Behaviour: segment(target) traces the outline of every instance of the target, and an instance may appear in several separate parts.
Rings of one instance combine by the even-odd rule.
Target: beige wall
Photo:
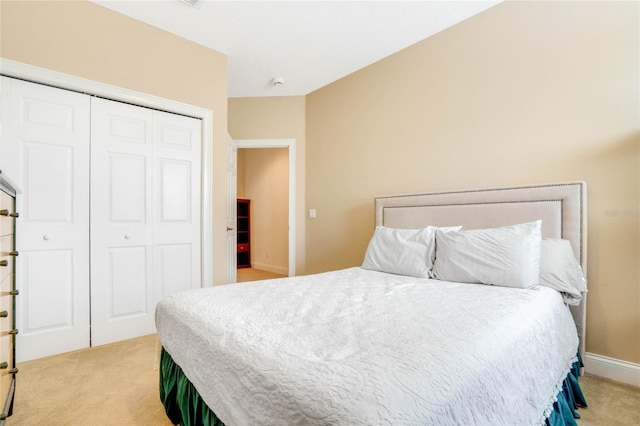
[[[284,148],[238,149],[238,198],[251,199],[251,259],[252,267],[281,274],[288,275],[288,227],[289,221],[288,212],[289,200],[288,149]]]
[[[245,153],[248,151],[245,149],[239,149],[237,152],[237,175],[236,180],[237,186],[236,190],[237,194],[237,198],[245,198],[245,187],[246,189],[245,180],[245,174],[244,170],[246,161],[245,160]]]
[[[226,283],[226,242],[225,219],[226,211],[227,103],[227,56],[86,1],[1,1],[0,56],[21,62],[210,109],[214,113],[213,184],[213,278],[215,284]]]
[[[305,245],[306,226],[305,221],[305,166],[305,147],[306,143],[305,128],[305,97],[301,96],[294,97],[235,98],[228,100],[228,125],[229,132],[234,139],[294,139],[296,154],[295,162],[296,230],[296,263],[295,267],[296,275],[304,274],[306,270]]]
[[[506,2],[307,96],[307,207],[317,209],[319,219],[307,221],[307,273],[360,265],[373,228],[373,198],[377,195],[582,180],[588,183],[589,285],[587,351],[636,363],[640,362],[640,239],[639,10],[638,2]]]
[[[234,138],[296,138],[297,155],[297,273],[315,272],[360,264],[373,224],[373,196],[384,194],[585,179],[589,186],[589,276],[588,351],[640,363],[640,219],[638,213],[640,205],[638,2],[509,2],[497,6],[431,38],[305,97],[301,97],[229,100],[229,129]],[[0,56],[30,64],[211,109],[214,113],[214,283],[226,282],[226,244],[224,226],[226,198],[226,183],[227,56],[85,1],[1,1],[0,6]],[[304,219],[307,206],[318,209],[318,220]]]

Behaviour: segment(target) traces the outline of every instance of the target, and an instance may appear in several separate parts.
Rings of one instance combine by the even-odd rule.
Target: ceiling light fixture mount
[[[188,5],[196,8],[199,8],[200,5],[203,0],[180,0]]]
[[[282,77],[274,77],[271,81],[272,85],[275,86],[280,86],[284,84],[285,82],[284,78]]]

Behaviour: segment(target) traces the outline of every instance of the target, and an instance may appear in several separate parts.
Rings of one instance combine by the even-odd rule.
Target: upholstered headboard
[[[407,195],[375,197],[375,225],[399,228],[420,228],[428,225],[441,226],[453,226],[462,225],[464,229],[490,228],[510,225],[542,219],[542,236],[549,238],[562,238],[570,241],[586,278],[587,274],[586,201],[586,183],[582,182],[560,183],[518,187],[483,189]],[[580,340],[580,353],[585,354],[586,308],[586,293],[580,305],[571,308]]]

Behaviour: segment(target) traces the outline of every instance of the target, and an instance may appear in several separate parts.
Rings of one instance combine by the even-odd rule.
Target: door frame
[[[7,76],[78,92],[149,108],[165,111],[197,118],[202,120],[201,215],[201,287],[208,287],[213,285],[213,236],[212,229],[213,225],[212,186],[213,160],[213,111],[208,109],[120,87],[51,70],[3,58],[0,58],[0,74]]]
[[[295,195],[296,191],[295,178],[296,174],[295,163],[296,158],[295,145],[295,139],[231,139],[234,147],[238,149],[286,148],[288,149],[288,217],[288,276],[291,277],[295,276],[296,264],[296,218],[295,214],[296,210],[296,202]],[[229,256],[235,256],[236,252],[227,254]],[[236,187],[237,185],[237,175],[236,177]]]

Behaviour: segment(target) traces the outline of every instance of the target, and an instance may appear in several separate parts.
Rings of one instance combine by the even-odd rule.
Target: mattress
[[[206,288],[173,295],[160,302],[155,313],[160,342],[219,419],[227,425],[426,424],[543,424],[575,358],[578,342],[575,324],[558,291],[543,287],[524,289],[448,282],[375,272],[356,267],[322,274]]]

